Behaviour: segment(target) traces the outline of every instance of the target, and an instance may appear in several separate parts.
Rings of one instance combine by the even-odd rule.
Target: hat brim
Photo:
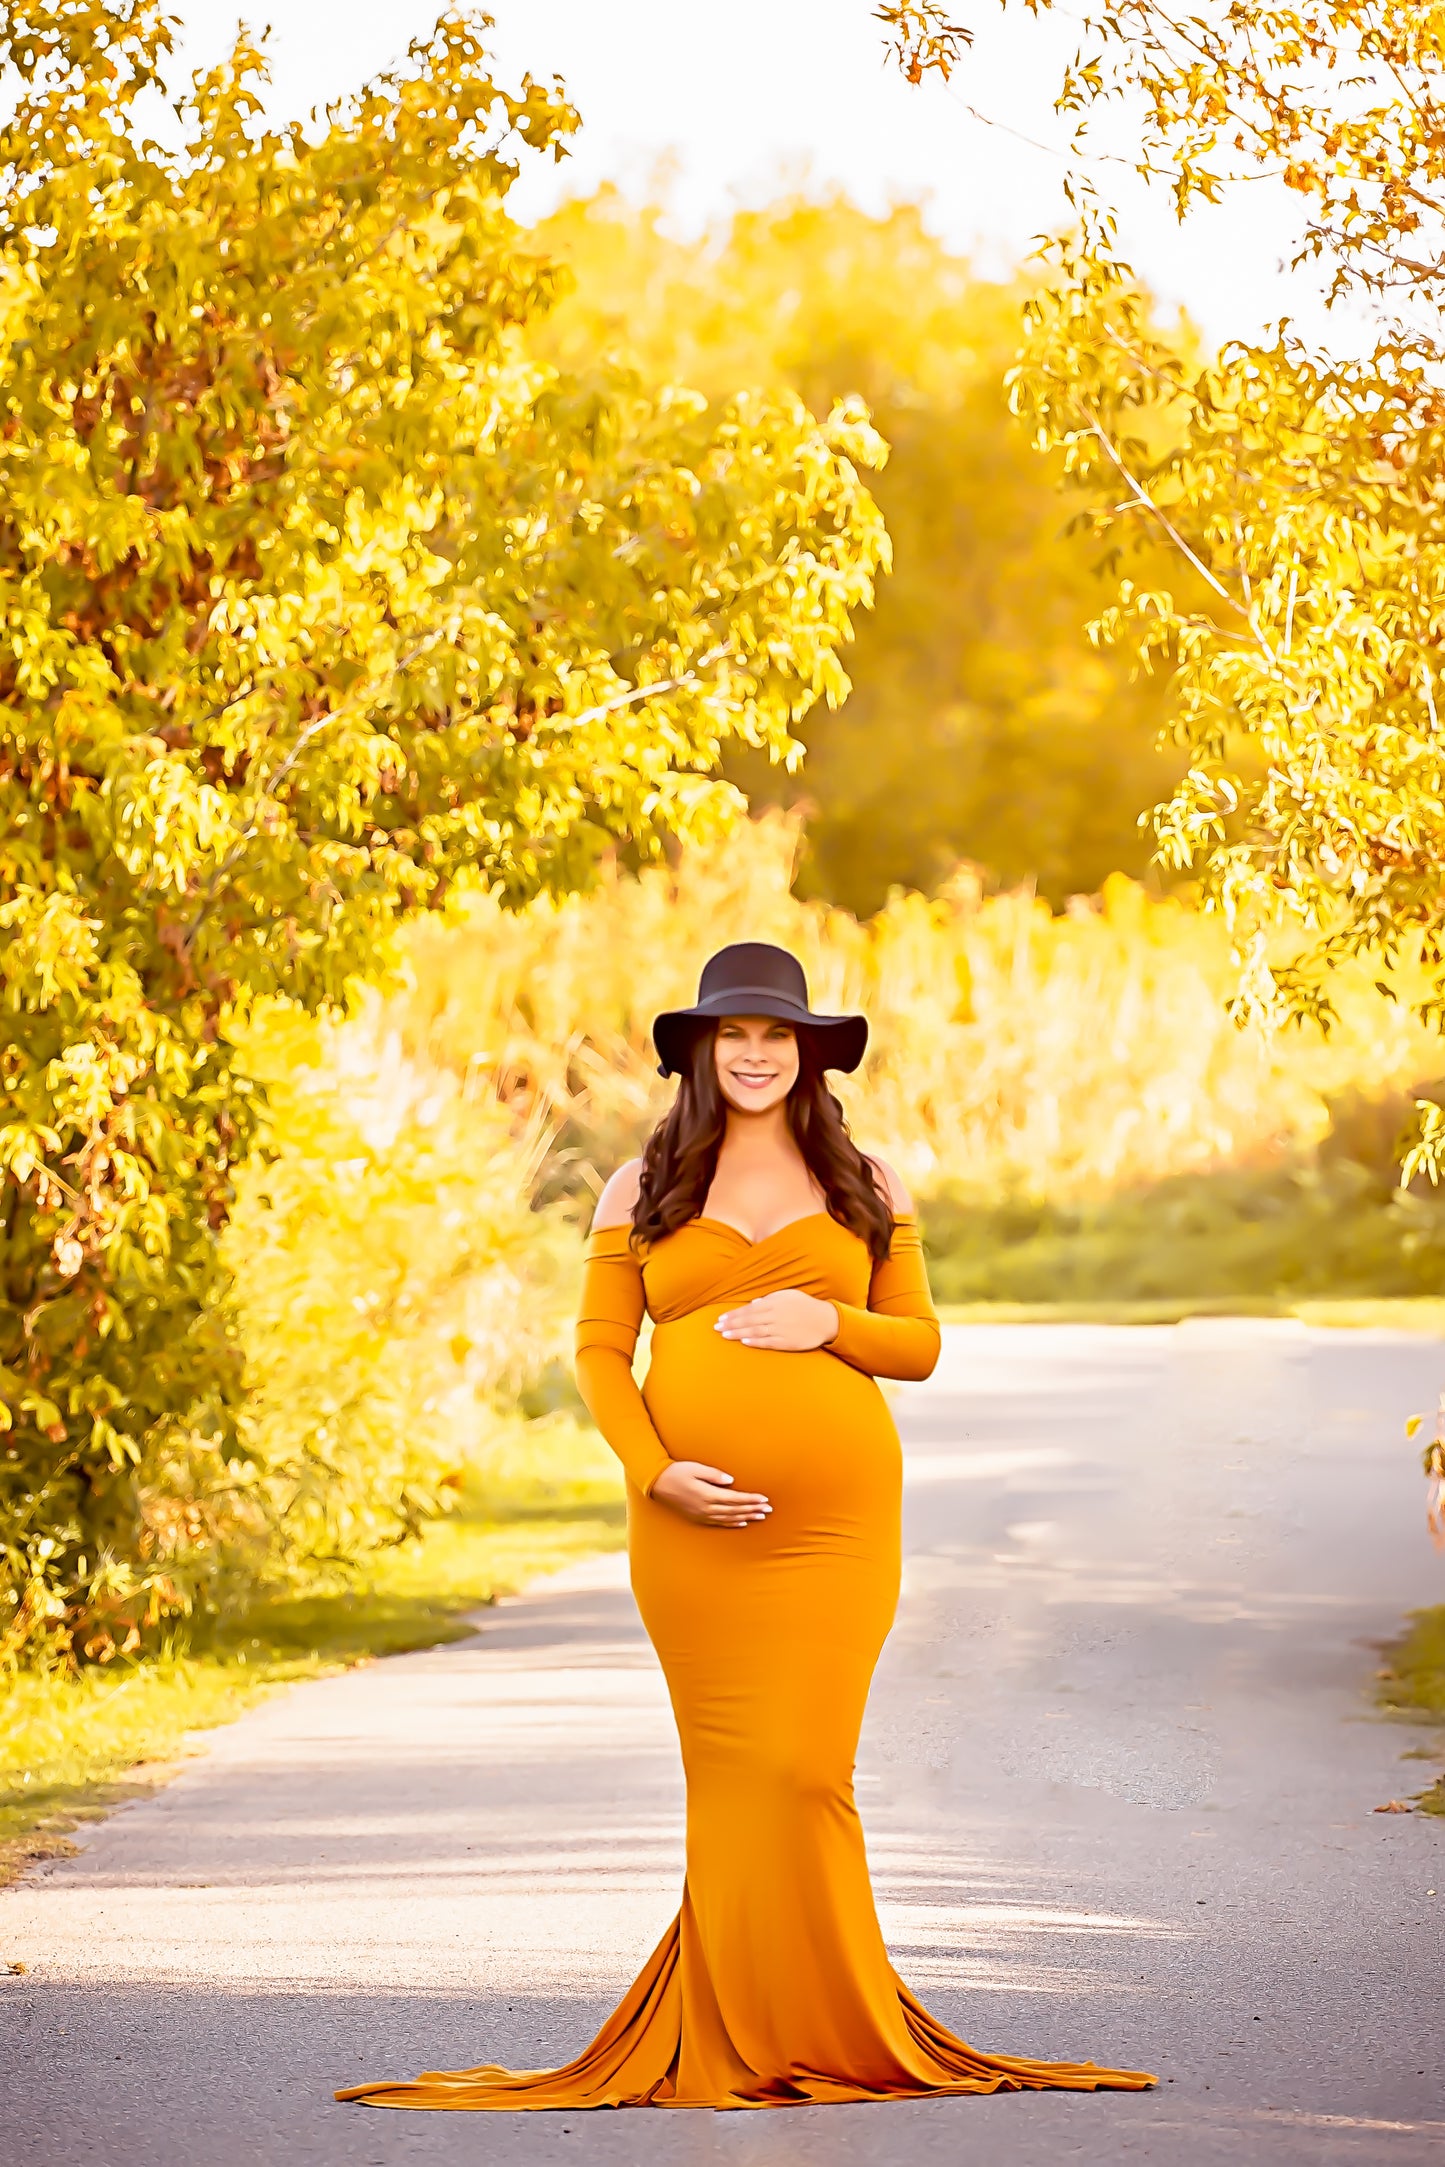
[[[659,1073],[665,1076],[683,1072],[699,1028],[728,1017],[763,1015],[787,1022],[801,1033],[806,1032],[818,1046],[822,1067],[847,1072],[855,1071],[862,1060],[868,1037],[868,1022],[862,1015],[840,1016],[819,1015],[771,989],[731,988],[698,1002],[693,1008],[662,1013],[654,1019],[652,1034],[659,1057]]]

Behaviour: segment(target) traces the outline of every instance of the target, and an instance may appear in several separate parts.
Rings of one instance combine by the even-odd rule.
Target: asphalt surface
[[[1445,1597],[1403,1420],[1445,1382],[1445,1346],[1267,1322],[1196,1322],[1168,1330],[951,1328],[935,1380],[898,1395],[908,1464],[906,1595],[865,1726],[858,1784],[886,1931],[902,1973],[947,2022],[985,2049],[1152,2067],[1163,2081],[1150,2095],[1046,2095],[729,2114],[424,2115],[333,2105],[335,2085],[438,2066],[554,2064],[583,2045],[655,1941],[678,1900],[682,1793],[667,1704],[616,1559],[579,1569],[486,1616],[474,1640],[293,1689],[223,1733],[165,1789],[92,1829],[84,1852],[0,1897],[0,1958],[29,1968],[0,1982],[0,2164],[9,2167],[334,2167],[593,2161],[652,2167],[1057,2167],[1057,2162],[1408,2167],[1441,2157],[1445,2110],[1439,2023],[1445,1822],[1371,1809],[1428,1781],[1421,1734],[1371,1712],[1376,1650],[1411,1606]]]

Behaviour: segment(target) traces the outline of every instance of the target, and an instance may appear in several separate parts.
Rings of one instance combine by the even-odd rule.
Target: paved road
[[[1050,2095],[733,2115],[419,2116],[332,2106],[334,2084],[492,2058],[522,2066],[561,2060],[589,2036],[674,1909],[680,1874],[680,1782],[665,1700],[615,1559],[573,1573],[486,1617],[475,1640],[298,1688],[227,1731],[167,1789],[99,1826],[83,1854],[0,1898],[0,1955],[31,1967],[0,1986],[0,2160],[13,2167],[354,2167],[591,2161],[635,2167],[1058,2167],[1058,2162],[1405,2167],[1438,2159],[1445,2126],[1439,1999],[1445,1824],[1370,1810],[1426,1780],[1414,1734],[1368,1712],[1374,1649],[1407,1607],[1445,1595],[1401,1421],[1440,1388],[1445,1347],[1276,1324],[1198,1322],[1170,1330],[952,1329],[936,1379],[900,1395],[909,1474],[906,1601],[869,1710],[859,1785],[888,1935],[903,1972],[949,2022],[983,2047],[1156,2067],[1167,2081],[1143,2097]]]

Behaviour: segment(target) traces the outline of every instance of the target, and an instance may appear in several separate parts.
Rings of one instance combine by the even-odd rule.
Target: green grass
[[[348,1588],[325,1594],[255,1603],[188,1647],[178,1644],[152,1658],[69,1674],[13,1674],[0,1680],[0,1882],[34,1859],[70,1852],[68,1830],[163,1780],[196,1733],[231,1721],[262,1695],[282,1685],[368,1660],[465,1636],[468,1615],[539,1576],[624,1541],[624,1511],[614,1475],[604,1467],[568,1468],[568,1479],[548,1481],[546,1465],[509,1484],[505,1502],[487,1494],[491,1465],[458,1517],[431,1525],[419,1542],[382,1555]]]
[[[1210,1315],[1297,1317],[1320,1326],[1387,1329],[1445,1338],[1445,1192],[1418,1181],[1404,1192],[1399,1187],[1401,1134],[1411,1109],[1406,1097],[1377,1101],[1346,1095],[1330,1102],[1330,1131],[1315,1150],[1181,1175],[1085,1200],[987,1197],[948,1188],[922,1198],[920,1208],[933,1288],[946,1319],[957,1322],[1068,1321],[1151,1325]]]
[[[1288,1298],[1259,1296],[1214,1297],[1147,1300],[942,1303],[938,1308],[942,1322],[959,1324],[1080,1323],[1138,1326],[1171,1325],[1188,1318],[1216,1316],[1296,1317],[1308,1324],[1327,1328],[1383,1330],[1445,1340],[1445,1297]]]
[[[1378,1698],[1386,1712],[1403,1715],[1418,1721],[1445,1725],[1445,1604],[1413,1613],[1407,1631],[1385,1651],[1385,1661],[1378,1675]],[[1420,1811],[1445,1817],[1445,1773],[1416,1798],[1414,1803]]]
[[[1186,1313],[1304,1314],[1303,1304],[1342,1305],[1339,1322],[1359,1303],[1430,1302],[1445,1294],[1445,1195],[1401,1193],[1394,1164],[1369,1165],[1322,1155],[1314,1159],[1183,1176],[1088,1202],[998,1201],[945,1192],[923,1199],[920,1208],[935,1297],[956,1313],[1005,1304],[1020,1317],[1043,1312],[1164,1323]]]

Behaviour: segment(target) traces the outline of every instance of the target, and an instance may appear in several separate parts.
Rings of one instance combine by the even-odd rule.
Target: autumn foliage
[[[259,1000],[334,1004],[352,980],[383,968],[390,929],[474,868],[513,900],[578,884],[615,838],[642,860],[715,826],[737,800],[715,771],[726,740],[785,751],[808,704],[845,688],[839,650],[887,544],[859,471],[882,447],[856,406],[821,422],[787,394],[716,401],[602,366],[562,373],[528,355],[519,334],[551,300],[555,275],[505,211],[518,157],[560,150],[575,118],[555,87],[494,82],[477,18],[449,13],[398,72],[334,107],[318,136],[258,120],[259,56],[244,43],[210,75],[178,86],[168,141],[149,134],[168,66],[168,22],[154,0],[92,6],[17,0],[0,11],[17,100],[0,137],[0,971],[0,1246],[5,1298],[0,1317],[0,1544],[7,1610],[0,1635],[107,1651],[185,1595],[240,1482],[242,1369],[217,1242],[265,1106],[235,1047]]]
[[[525,233],[507,210],[519,161],[561,155],[577,120],[558,85],[495,80],[480,15],[450,9],[400,66],[304,128],[268,122],[252,45],[194,82],[178,79],[159,0],[0,0],[8,95],[0,148],[0,1656],[107,1657],[248,1574],[307,1570],[402,1535],[446,1501],[467,1429],[551,1375],[565,1271],[557,1230],[656,1105],[644,1025],[655,996],[685,995],[713,938],[773,932],[806,954],[821,997],[869,1005],[881,1028],[852,1111],[928,1198],[1078,1200],[1320,1142],[1339,1093],[1371,1102],[1436,1075],[1445,992],[1445,767],[1441,755],[1445,9],[1393,0],[1103,5],[1058,93],[1079,124],[1114,97],[1137,121],[1139,165],[1189,205],[1265,170],[1301,201],[1300,247],[1379,328],[1362,357],[1340,360],[1279,337],[1201,355],[1163,334],[1091,189],[1041,272],[985,290],[906,207],[875,220],[838,201],[780,203],[692,246],[603,195]],[[874,10],[908,76],[966,69],[969,23],[933,0]],[[1166,874],[1222,906],[1221,922],[1107,874],[1145,867],[1134,818],[1153,799]],[[811,813],[726,838],[747,787]],[[898,571],[845,672],[844,648],[891,558]],[[1414,1167],[1439,1167],[1445,1119],[1431,1097]],[[958,853],[1045,892],[992,896]]]
[[[662,204],[639,207],[605,188],[548,218],[540,235],[566,275],[566,290],[533,332],[541,350],[567,366],[608,351],[652,381],[678,380],[720,396],[741,383],[800,396],[813,412],[860,393],[890,449],[873,489],[892,541],[892,566],[849,651],[850,695],[837,710],[819,703],[798,727],[807,757],[795,772],[735,751],[725,763],[753,802],[808,806],[800,887],[869,916],[896,886],[932,891],[966,858],[1004,886],[1031,880],[1057,907],[1118,871],[1157,878],[1140,811],[1173,788],[1183,763],[1157,743],[1168,707],[1165,679],[1131,672],[1126,655],[1091,643],[1085,628],[1110,594],[1097,569],[1102,553],[1071,533],[1060,460],[1040,460],[1009,408],[1005,377],[1016,356],[1030,277],[990,280],[930,231],[925,207],[904,202],[873,216],[834,192],[794,195],[731,215],[695,238],[678,238]],[[1164,579],[1168,553],[1158,546],[1143,560]]]
[[[1167,0],[1111,0],[1082,19],[1079,46],[1058,87],[1057,109],[1076,124],[1078,229],[1059,240],[1013,382],[1014,403],[1048,456],[1065,458],[1095,540],[1120,553],[1120,582],[1096,632],[1169,685],[1169,727],[1183,754],[1183,778],[1156,815],[1165,860],[1197,875],[1235,929],[1247,1012],[1330,1020],[1341,965],[1419,960],[1418,1013],[1436,1026],[1445,1020],[1445,792],[1440,685],[1445,596],[1442,364],[1445,360],[1445,8],[1436,0],[1212,0],[1184,11]],[[1307,344],[1290,326],[1201,358],[1181,351],[1154,328],[1086,162],[1090,121],[1112,106],[1131,117],[1137,170],[1171,191],[1178,212],[1270,175],[1299,201],[1297,264],[1318,267],[1329,296],[1355,317],[1338,353]],[[1445,1119],[1429,1105],[1415,1163],[1440,1171]],[[929,1],[903,10],[916,41],[942,35],[942,10]],[[1311,936],[1282,966],[1270,954],[1270,930],[1284,920]],[[1170,561],[1165,577],[1130,556],[1137,545]],[[964,65],[959,44],[933,61]]]

